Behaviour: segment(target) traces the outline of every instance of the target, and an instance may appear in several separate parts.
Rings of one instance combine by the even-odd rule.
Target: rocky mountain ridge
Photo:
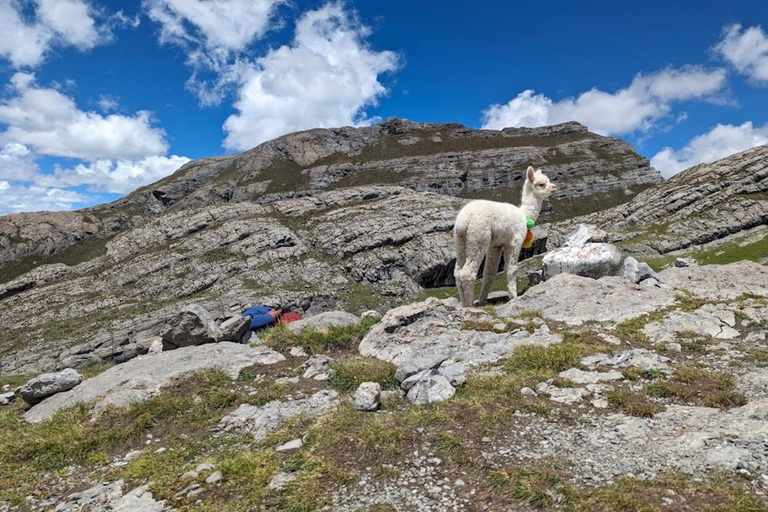
[[[468,198],[481,197],[518,201],[521,170],[531,164],[545,168],[563,185],[552,203],[563,202],[563,208],[554,208],[559,216],[571,216],[574,204],[581,205],[580,212],[584,213],[625,201],[632,194],[662,181],[657,172],[625,142],[593,134],[576,122],[549,127],[494,130],[473,130],[457,124],[436,125],[391,119],[383,123],[365,128],[316,129],[283,136],[244,153],[196,160],[185,165],[172,175],[114,202],[74,212],[16,214],[0,218],[0,264],[6,263],[5,274],[33,268],[34,262],[75,262],[81,255],[63,253],[69,248],[74,253],[83,252],[90,256],[103,249],[104,240],[168,211],[179,211],[229,203],[248,202],[271,204],[284,199],[311,196],[326,191],[361,185],[396,185],[412,189]],[[18,268],[9,268],[8,262],[15,262]]]
[[[545,167],[562,191],[552,200],[549,217],[576,213],[566,206],[574,201],[587,207],[624,201],[632,194],[659,181],[659,175],[625,142],[592,134],[578,123],[531,129],[471,130],[459,125],[433,125],[391,120],[378,125],[357,129],[311,130],[281,137],[245,153],[192,161],[174,174],[112,203],[77,212],[9,215],[0,219],[0,308],[4,309],[0,337],[0,373],[21,373],[82,366],[103,360],[126,360],[146,350],[145,343],[165,321],[188,302],[197,301],[222,318],[256,304],[279,304],[310,313],[339,308],[355,311],[393,305],[428,288],[453,285],[451,231],[456,212],[470,197],[498,197],[517,202],[523,170],[531,163]],[[537,230],[538,241],[531,253],[542,252],[546,234]]]

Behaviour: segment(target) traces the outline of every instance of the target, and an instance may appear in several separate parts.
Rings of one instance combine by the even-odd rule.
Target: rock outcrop
[[[550,233],[554,246],[564,242],[564,236],[578,223],[593,224],[608,231],[610,241],[621,244],[626,251],[639,255],[672,253],[676,251],[715,247],[725,242],[740,241],[745,244],[759,242],[768,234],[768,145],[763,145],[708,164],[701,164],[681,172],[659,186],[642,192],[625,204],[562,223]]]

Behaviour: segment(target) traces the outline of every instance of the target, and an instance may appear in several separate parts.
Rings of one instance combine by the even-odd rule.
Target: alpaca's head
[[[550,182],[549,178],[543,174],[541,170],[534,170],[534,167],[529,166],[526,172],[526,177],[524,190],[526,190],[542,201],[543,200],[555,193],[557,189],[556,185]]]

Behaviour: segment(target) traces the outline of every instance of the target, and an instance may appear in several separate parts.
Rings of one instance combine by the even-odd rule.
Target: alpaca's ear
[[[533,182],[535,177],[535,171],[533,167],[531,166],[529,166],[526,172],[527,177],[528,181]]]

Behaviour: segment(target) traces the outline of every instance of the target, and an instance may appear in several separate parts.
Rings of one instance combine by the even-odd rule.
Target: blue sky
[[[768,1],[520,2],[389,1],[361,0],[344,2],[264,0],[146,0],[142,2],[83,0],[0,0],[0,214],[24,211],[74,209],[114,199],[170,173],[189,159],[248,149],[284,133],[319,126],[365,125],[392,116],[427,122],[458,122],[477,129],[540,125],[577,119],[595,132],[627,139],[667,177],[691,165],[716,159],[768,141]]]

